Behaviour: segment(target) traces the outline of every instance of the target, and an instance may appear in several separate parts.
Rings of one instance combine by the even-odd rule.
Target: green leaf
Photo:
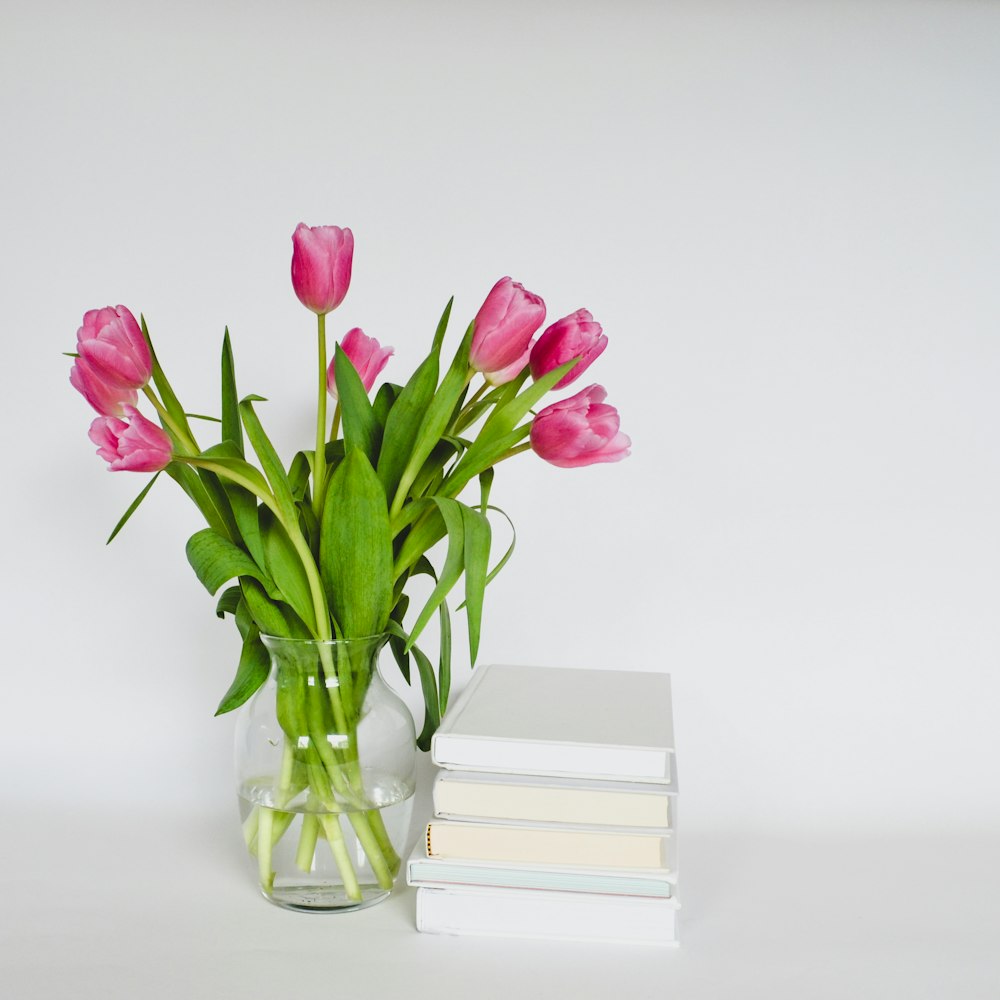
[[[482,514],[486,514],[488,507],[488,502],[495,474],[494,468],[490,467],[479,475],[481,495],[480,509]]]
[[[339,403],[342,417],[345,453],[355,448],[363,452],[374,466],[377,462],[379,446],[382,438],[382,428],[375,417],[372,406],[359,374],[338,342],[335,346],[335,360],[334,364]]]
[[[309,492],[309,480],[311,469],[311,452],[300,451],[296,453],[290,466],[288,476],[289,484],[296,502],[305,503]]]
[[[454,300],[454,296],[452,296],[446,305],[438,324],[433,338],[432,351],[439,355],[447,329]]]
[[[258,468],[243,459],[225,454],[226,446],[231,445],[230,441],[209,449],[198,456],[185,458],[187,463],[201,469],[205,469],[224,477],[228,482],[237,478],[257,496],[271,497],[272,493],[267,482]]]
[[[475,325],[471,323],[448,371],[425,411],[418,433],[411,448],[411,452],[397,488],[392,508],[394,512],[400,508],[409,489],[424,463],[437,445],[452,419],[457,403],[466,389],[469,379],[469,353]]]
[[[260,461],[276,501],[278,509],[285,522],[293,525],[297,519],[297,511],[289,481],[278,455],[265,432],[253,408],[253,402],[262,398],[252,395],[244,398],[238,405],[243,424],[250,442]]]
[[[119,520],[107,540],[106,544],[109,544],[117,535],[125,525],[129,519],[145,498],[160,475],[159,470],[143,488]]]
[[[194,413],[187,413],[184,415],[190,419],[194,419],[221,424],[222,422],[219,418],[209,415]]]
[[[237,525],[239,537],[252,558],[261,566],[267,565],[259,522],[259,508],[257,497],[248,490],[233,483],[225,483],[224,487]]]
[[[248,700],[265,682],[269,673],[269,654],[260,639],[258,630],[254,625],[245,638],[235,678],[218,706],[215,715],[219,716],[237,708]]]
[[[251,577],[243,577],[241,581],[242,593],[248,609],[261,633],[274,636],[294,638],[309,638],[308,630],[289,605],[272,600],[261,585]]]
[[[461,506],[456,500],[445,498],[434,498],[445,524],[449,539],[448,553],[437,584],[413,626],[410,632],[407,648],[411,648],[440,604],[457,581],[463,569],[464,538],[465,534]]]
[[[216,606],[216,613],[219,618],[224,618],[225,614],[236,615],[239,604],[242,599],[242,591],[239,585],[227,588],[220,596]]]
[[[403,519],[399,531],[404,529],[408,512],[415,508],[415,514],[408,515],[412,517],[430,508],[426,517],[420,517],[406,536],[395,559],[393,571],[397,578],[411,569],[421,556],[446,534],[447,530],[440,511],[432,497],[408,503],[401,513]]]
[[[430,748],[431,738],[441,722],[440,701],[432,665],[427,656],[417,646],[410,646],[417,665],[425,706],[425,718],[423,727],[417,739],[417,744],[420,749],[426,751]]]
[[[374,415],[380,426],[384,428],[390,412],[403,388],[393,383],[383,383],[378,390],[372,405]]]
[[[426,495],[431,490],[436,479],[442,475],[442,470],[449,460],[464,451],[464,444],[456,439],[446,437],[439,440],[425,462],[419,473],[414,480],[411,489],[412,494],[418,498]]]
[[[442,600],[439,610],[440,647],[439,652],[439,686],[438,699],[440,716],[443,716],[447,708],[450,690],[451,674],[452,642],[452,632],[449,608],[446,600]]]
[[[237,448],[237,457],[244,457],[243,437],[235,378],[234,361],[228,327],[226,327],[223,342],[221,364],[221,378],[222,438],[232,442]]]
[[[347,639],[380,634],[385,628],[393,603],[392,539],[384,490],[368,459],[359,449],[352,449],[333,474],[328,487],[321,520],[320,568],[332,613]]]
[[[407,684],[411,684],[410,669],[410,655],[405,649],[405,637],[396,634],[392,634],[389,641],[391,650],[403,677]],[[402,627],[403,620],[410,601],[409,597],[404,594],[399,597],[390,617],[390,621],[395,623]]]
[[[500,507],[490,506],[486,509],[495,511],[503,516],[507,521],[512,533],[512,539],[510,544],[504,555],[493,569],[487,574],[486,581],[487,587],[504,567],[512,555],[514,551],[516,543],[516,531],[512,520]]]
[[[213,529],[207,528],[192,535],[186,544],[186,555],[198,578],[210,593],[214,594],[223,583],[244,573],[260,572],[248,555]]]
[[[140,313],[140,326],[150,352],[152,364],[152,378],[165,408],[172,418],[188,436],[192,436],[185,412],[170,384],[158,361],[144,316]]]
[[[432,351],[416,370],[399,395],[386,420],[385,431],[377,465],[377,472],[387,497],[395,497],[404,470],[412,454],[424,415],[433,397],[437,383],[439,364],[439,348]]]
[[[481,629],[483,604],[491,541],[491,529],[488,519],[481,513],[463,504],[461,510],[464,527],[465,599],[470,647],[470,663],[474,666],[477,658]]]
[[[314,633],[317,627],[309,579],[301,560],[285,529],[270,510],[262,508],[259,513],[267,569],[279,594]]]
[[[213,594],[228,580],[241,576],[252,576],[269,587],[272,583],[248,554],[210,527],[193,534],[186,545],[187,558],[199,579],[209,592]]]

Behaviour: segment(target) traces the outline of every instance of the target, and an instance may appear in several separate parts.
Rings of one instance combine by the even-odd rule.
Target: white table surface
[[[0,996],[13,998],[105,998],[394,997],[755,998],[809,1000],[840,998],[995,1000],[1000,994],[1000,884],[997,839],[985,834],[890,837],[772,837],[688,831],[681,844],[682,943],[679,949],[428,935],[414,929],[414,890],[403,887],[385,903],[351,915],[300,915],[278,909],[260,898],[245,868],[234,803],[221,804],[217,815],[8,807],[1,821],[5,861],[0,913]],[[427,766],[414,824],[426,814]]]

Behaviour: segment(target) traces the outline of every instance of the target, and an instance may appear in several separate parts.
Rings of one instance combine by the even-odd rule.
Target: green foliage
[[[392,606],[392,538],[383,487],[368,459],[359,448],[350,450],[330,480],[322,514],[320,541],[320,570],[333,616],[346,639],[377,635],[384,631]]]
[[[359,449],[373,466],[377,463],[379,447],[382,439],[383,429],[376,418],[364,386],[356,370],[338,343],[335,347],[335,372],[338,395],[342,415],[345,452],[349,454],[352,449]]]
[[[241,576],[252,576],[269,587],[274,585],[252,559],[240,548],[209,527],[193,534],[186,545],[186,555],[198,578],[210,593],[214,594],[228,580]]]
[[[388,633],[392,653],[407,684],[415,664],[426,708],[418,745],[426,749],[447,707],[450,693],[453,634],[448,597],[464,576],[464,601],[471,661],[479,655],[486,587],[511,557],[515,541],[491,569],[491,510],[507,516],[490,504],[496,464],[512,454],[530,433],[530,411],[576,362],[571,362],[531,384],[526,371],[502,387],[483,386],[466,401],[473,373],[468,362],[475,327],[468,326],[439,384],[443,349],[453,303],[449,301],[435,330],[429,352],[404,386],[385,382],[371,401],[357,372],[339,345],[333,348],[343,437],[324,444],[325,473],[312,451],[299,451],[286,469],[254,408],[262,396],[239,396],[229,330],[224,332],[221,357],[221,418],[198,418],[216,422],[221,440],[204,450],[194,442],[187,415],[158,363],[144,321],[142,327],[153,358],[153,382],[162,402],[161,421],[175,443],[175,459],[165,470],[193,500],[208,524],[187,543],[187,557],[200,581],[213,594],[232,580],[216,601],[218,616],[232,615],[243,641],[237,674],[218,708],[219,715],[241,705],[267,679],[269,658],[261,635],[291,638],[357,638]],[[335,695],[326,696],[323,674],[337,668],[333,661],[312,660],[278,692],[278,714],[286,733],[308,736],[311,749],[295,762],[301,788],[307,783],[320,798],[334,794],[336,752],[311,735],[356,716],[368,677],[348,669]],[[409,580],[424,573],[433,579],[432,591],[409,626]],[[438,660],[434,664],[417,642],[436,616],[439,634]],[[111,537],[118,533],[152,488],[154,476],[121,518]],[[469,503],[459,498],[463,489],[478,477],[478,497]],[[447,539],[442,560],[434,546]]]

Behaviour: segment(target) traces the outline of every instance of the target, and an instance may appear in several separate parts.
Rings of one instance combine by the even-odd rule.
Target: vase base
[[[313,913],[340,913],[353,912],[376,904],[389,897],[391,890],[377,886],[361,887],[361,899],[348,897],[342,888],[305,885],[276,886],[269,891],[261,889],[261,894],[276,907],[296,912]]]

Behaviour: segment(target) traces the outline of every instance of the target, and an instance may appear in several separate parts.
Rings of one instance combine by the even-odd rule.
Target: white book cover
[[[620,780],[669,784],[674,746],[669,674],[489,664],[477,668],[469,684],[447,713],[431,742],[432,761],[440,767],[467,770]]]
[[[407,861],[406,878],[408,885],[447,888],[463,886],[530,889],[658,898],[675,897],[676,865],[672,862],[669,870],[629,870],[566,866],[553,866],[516,862],[485,861],[476,859],[426,858],[424,844],[419,841]]]
[[[421,887],[416,892],[416,926],[418,931],[444,934],[517,937],[560,940],[670,945],[677,945],[677,902],[671,899],[645,899],[613,896],[511,889],[440,889]]]
[[[465,821],[575,825],[605,825],[617,828],[662,829],[676,827],[677,779],[675,757],[672,753],[670,781],[665,784],[439,769],[432,791],[434,815],[439,818]]]

